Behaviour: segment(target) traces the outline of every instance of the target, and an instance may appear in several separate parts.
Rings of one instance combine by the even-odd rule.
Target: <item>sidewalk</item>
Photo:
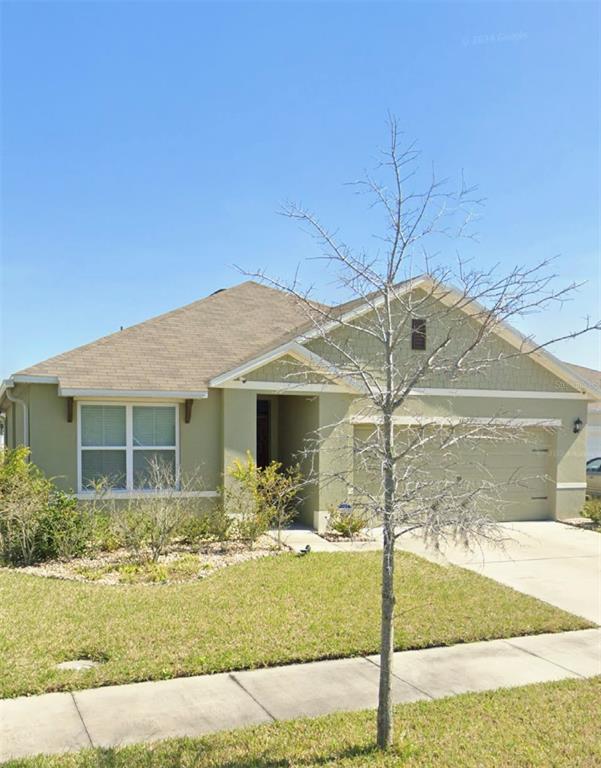
[[[46,752],[53,753],[95,746],[108,747],[180,736],[198,736],[212,732],[286,719],[377,707],[378,669],[379,656],[372,656],[283,666],[272,668],[106,687],[73,692],[0,700],[0,761]],[[395,653],[394,699],[397,703],[433,699],[470,691],[479,691],[569,678],[588,677],[601,674],[601,628],[564,633],[523,637]]]

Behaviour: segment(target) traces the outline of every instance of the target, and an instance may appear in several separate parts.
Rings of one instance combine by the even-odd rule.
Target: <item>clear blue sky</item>
[[[232,264],[290,275],[300,260],[316,253],[310,239],[276,212],[284,199],[301,200],[344,233],[347,242],[373,247],[371,219],[344,185],[370,165],[385,136],[385,111],[394,111],[407,134],[418,139],[425,159],[446,175],[464,171],[488,199],[475,256],[484,263],[532,261],[560,253],[562,279],[589,281],[573,302],[555,314],[526,321],[521,329],[543,336],[581,325],[584,315],[601,315],[599,243],[599,3],[378,3],[33,2],[2,2],[3,93],[2,114],[2,376],[57,353],[201,297],[241,279]],[[553,350],[569,361],[599,367],[599,341],[591,336]],[[320,266],[310,261],[306,267],[308,276]]]

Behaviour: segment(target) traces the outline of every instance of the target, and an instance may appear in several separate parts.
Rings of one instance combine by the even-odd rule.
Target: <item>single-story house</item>
[[[188,473],[200,469],[207,498],[217,496],[228,467],[251,451],[261,465],[275,458],[289,465],[310,433],[332,424],[322,434],[316,465],[318,478],[332,476],[332,464],[342,460],[330,447],[341,437],[365,428],[365,416],[358,418],[356,406],[362,393],[348,377],[332,375],[332,362],[326,360],[329,345],[308,330],[306,312],[285,292],[249,281],[54,357],[12,375],[0,389],[0,407],[6,414],[7,446],[29,445],[33,461],[59,484],[84,498],[90,494],[90,482],[101,475],[117,478],[113,492],[121,497],[141,492],[147,460],[155,455]],[[422,416],[442,424],[446,419],[489,418],[499,413],[530,429],[528,441],[490,453],[488,470],[500,479],[522,471],[530,478],[514,494],[502,517],[515,520],[567,518],[577,515],[584,500],[587,405],[601,399],[600,389],[542,349],[487,375],[448,383],[433,379],[413,390],[397,417],[399,428]],[[326,510],[346,499],[349,489],[340,482],[318,481],[302,505],[302,520],[317,527],[323,526]],[[524,338],[512,328],[503,327],[495,338],[500,350],[523,348]],[[419,318],[416,346],[411,341],[403,355],[420,355],[428,343],[427,318]],[[374,310],[355,300],[336,308],[341,316],[350,318]],[[407,281],[405,291],[424,290],[428,277]],[[288,374],[301,363],[308,375],[296,380]],[[353,472],[352,450],[348,470]]]
[[[601,400],[588,403],[587,434],[587,441],[586,456],[587,460],[601,457]],[[601,389],[601,371],[573,364],[569,364],[576,374],[587,381],[597,389]]]

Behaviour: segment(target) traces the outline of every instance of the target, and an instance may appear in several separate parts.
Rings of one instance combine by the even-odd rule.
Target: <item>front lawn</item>
[[[398,706],[395,711],[396,744],[391,752],[382,755],[373,748],[375,736],[375,712],[337,714],[312,720],[298,720],[217,734],[198,739],[180,739],[110,750],[87,750],[76,754],[11,761],[5,768],[213,768],[228,766],[232,768],[323,768],[327,766],[366,768],[502,768],[590,768],[601,765],[601,740],[599,736],[599,713],[601,709],[601,677],[588,680],[571,680],[477,694],[468,694],[432,702],[422,702]]]
[[[380,552],[316,554],[300,557],[288,554],[240,563],[193,584],[110,586],[37,577],[6,569],[0,570],[0,697],[256,667],[292,662],[375,653],[378,649]],[[590,623],[461,568],[439,566],[411,554],[397,554],[397,646],[399,650],[537,633],[582,629]],[[57,671],[57,662],[84,657],[105,661],[99,667],[85,671]]]

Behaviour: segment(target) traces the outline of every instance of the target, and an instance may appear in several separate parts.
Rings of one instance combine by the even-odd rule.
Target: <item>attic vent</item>
[[[213,296],[222,292],[226,290],[225,288],[222,288],[218,289],[211,294],[209,295]]]

